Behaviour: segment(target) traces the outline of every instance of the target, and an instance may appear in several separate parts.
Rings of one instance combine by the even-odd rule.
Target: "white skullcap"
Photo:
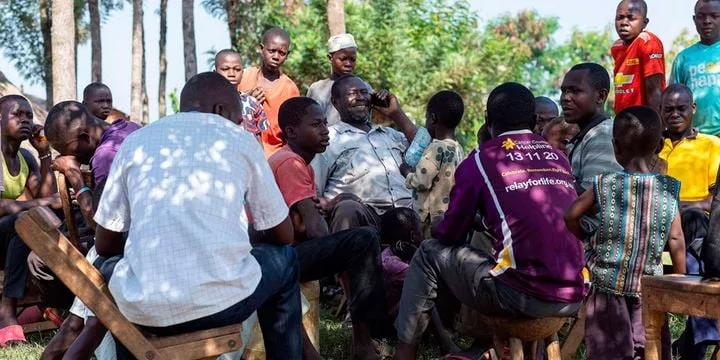
[[[358,48],[354,38],[351,34],[343,33],[344,34],[333,35],[328,41],[328,52],[333,53],[343,49],[350,48]]]

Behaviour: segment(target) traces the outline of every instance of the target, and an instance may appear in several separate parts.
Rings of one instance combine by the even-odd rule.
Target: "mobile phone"
[[[378,97],[376,93],[371,94],[371,105],[375,107],[378,107],[385,108],[389,107],[389,103],[387,100],[383,100]]]

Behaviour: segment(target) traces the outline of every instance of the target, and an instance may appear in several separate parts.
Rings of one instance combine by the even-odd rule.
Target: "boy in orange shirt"
[[[615,28],[620,38],[611,46],[611,53],[615,63],[614,69],[615,101],[614,112],[618,113],[628,107],[638,105],[646,105],[660,112],[661,94],[665,87],[665,68],[663,44],[657,36],[645,30],[649,20],[647,16],[647,5],[644,0],[622,0],[616,9]]]
[[[273,28],[264,33],[260,46],[262,62],[260,68],[250,67],[244,71],[238,88],[258,100],[263,106],[269,122],[269,130],[262,132],[262,143],[267,158],[283,146],[280,127],[278,121],[278,114],[280,106],[287,99],[299,96],[299,91],[296,85],[290,78],[283,74],[281,68],[289,54],[290,38],[287,32],[278,28]]]

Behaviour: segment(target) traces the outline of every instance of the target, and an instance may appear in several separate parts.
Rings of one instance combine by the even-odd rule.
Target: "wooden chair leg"
[[[493,336],[493,346],[496,354],[499,359],[502,359],[504,354],[504,347],[505,347],[503,339],[497,336]]]
[[[531,360],[537,360],[538,346],[538,341],[534,341],[530,343],[528,347],[528,358]]]
[[[562,360],[559,340],[557,334],[553,334],[550,338],[545,339],[546,345],[546,352],[548,360]]]
[[[523,347],[522,341],[520,339],[516,338],[510,338],[509,341],[510,346],[511,358],[513,360],[524,360]]]
[[[584,310],[584,306],[583,309],[578,313],[578,317],[571,326],[567,336],[561,348],[561,353],[562,359],[571,359],[575,354],[580,345],[584,339],[585,317]]]

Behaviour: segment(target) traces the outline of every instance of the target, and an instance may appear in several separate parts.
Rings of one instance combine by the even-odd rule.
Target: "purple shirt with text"
[[[434,233],[441,242],[448,245],[460,245],[470,230],[476,209],[480,212],[496,240],[494,245],[496,265],[491,272],[496,279],[517,290],[542,300],[560,302],[580,302],[585,292],[582,270],[584,264],[582,245],[566,227],[564,220],[564,212],[577,197],[569,164],[565,156],[553,148],[541,137],[524,130],[505,133],[484,143],[458,166],[455,176],[455,185],[451,191],[449,207]]]

